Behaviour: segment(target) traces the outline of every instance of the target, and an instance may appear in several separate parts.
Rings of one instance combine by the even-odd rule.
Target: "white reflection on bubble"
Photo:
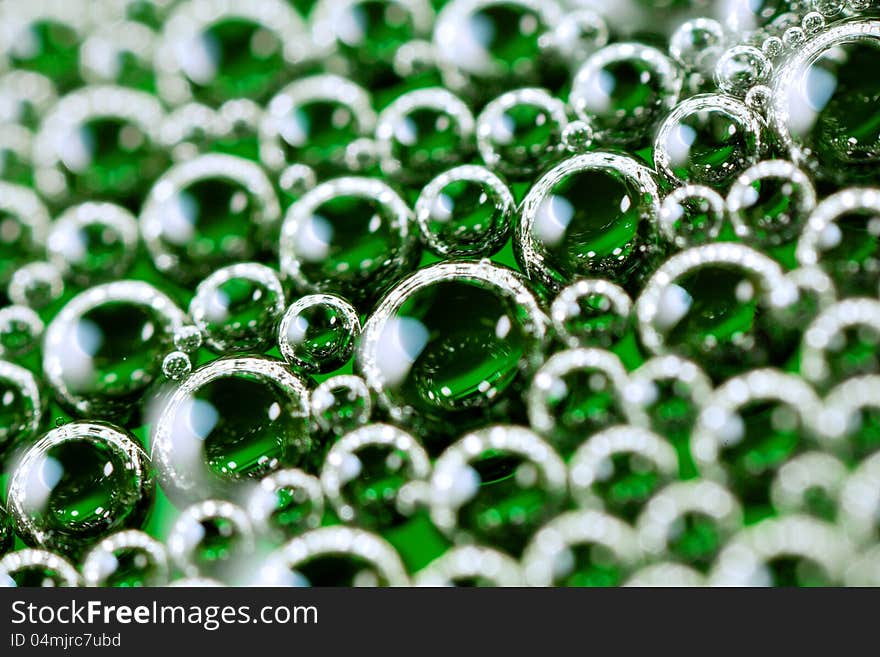
[[[688,161],[691,148],[697,137],[696,132],[692,127],[682,123],[679,123],[670,131],[669,136],[664,145],[666,153],[673,167],[682,166]]]
[[[161,211],[157,213],[161,221],[163,239],[171,243],[180,246],[186,246],[194,237],[196,219],[198,214],[198,203],[192,195],[186,192],[180,192],[171,196],[162,203]]]
[[[59,139],[57,146],[57,153],[66,168],[75,173],[83,173],[90,166],[95,148],[95,138],[91,130],[85,127],[79,127],[66,132]]]
[[[566,198],[556,195],[549,195],[541,203],[537,210],[532,228],[532,233],[537,240],[549,246],[555,246],[561,241],[574,215],[574,207]]]
[[[313,215],[302,223],[296,233],[294,247],[297,254],[300,258],[308,262],[320,262],[326,259],[330,252],[330,245],[332,241],[334,232],[332,224],[325,218],[317,214]]]
[[[57,460],[49,456],[41,455],[31,471],[35,476],[30,476],[25,483],[25,490],[22,498],[25,509],[28,513],[35,514],[42,513],[47,507],[49,498],[64,474],[64,468]]]
[[[309,137],[311,126],[308,116],[302,110],[297,110],[288,114],[279,121],[278,129],[283,139],[292,146],[297,147],[301,147],[305,145]]]
[[[833,73],[817,65],[813,65],[807,69],[801,79],[800,84],[793,85],[788,91],[788,122],[791,133],[795,136],[803,136],[811,131],[819,113],[823,110],[831,98],[837,86],[837,78]]]
[[[652,322],[658,330],[665,331],[670,329],[678,323],[687,313],[693,302],[693,298],[685,289],[678,285],[671,284],[663,290],[658,306],[658,310]]]
[[[399,386],[406,378],[411,368],[422,352],[427,344],[429,337],[428,329],[417,319],[409,317],[390,318],[383,328],[376,347],[376,359],[384,384],[391,387]]]
[[[177,44],[177,58],[181,68],[188,78],[198,84],[204,85],[209,83],[217,76],[220,57],[220,45],[214,36],[205,32],[187,41],[182,41]]]

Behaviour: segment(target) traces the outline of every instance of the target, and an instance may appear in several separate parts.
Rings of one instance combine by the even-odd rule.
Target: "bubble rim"
[[[135,280],[121,280],[94,286],[78,294],[68,301],[47,326],[43,338],[42,368],[47,382],[62,402],[82,415],[97,413],[107,403],[112,404],[112,400],[97,401],[89,400],[87,396],[74,393],[63,379],[63,367],[57,351],[66,348],[66,332],[84,314],[106,303],[123,302],[147,307],[161,318],[169,335],[185,323],[186,316],[169,297],[148,283]]]
[[[347,78],[329,73],[322,73],[298,79],[285,86],[268,100],[258,130],[260,162],[271,171],[279,171],[288,166],[296,163],[286,161],[279,124],[293,109],[315,102],[335,102],[345,106],[350,112],[357,126],[357,134],[361,137],[372,136],[377,118],[372,106],[372,97],[369,91]]]
[[[198,473],[182,468],[175,458],[173,440],[168,423],[176,414],[184,401],[203,386],[221,378],[243,374],[253,375],[263,383],[270,383],[284,393],[292,405],[298,405],[299,415],[291,415],[295,418],[301,417],[308,423],[309,392],[306,384],[286,367],[283,361],[261,356],[235,356],[211,361],[195,370],[180,383],[163,402],[150,434],[151,458],[157,470],[160,487],[173,500],[193,501],[201,499],[203,485],[214,493],[223,493],[242,482],[238,480],[226,480],[217,475],[203,462],[204,468]]]
[[[422,241],[431,252],[440,257],[477,256],[487,256],[498,250],[507,240],[512,219],[516,210],[516,202],[507,184],[487,168],[479,165],[460,165],[438,175],[422,188],[414,207],[414,215]],[[448,185],[457,182],[468,182],[481,184],[484,192],[489,191],[495,206],[495,211],[501,215],[494,216],[490,225],[484,229],[481,239],[462,245],[444,239],[430,229],[431,209],[438,196]],[[452,217],[451,225],[455,223]]]
[[[653,171],[630,157],[609,152],[595,151],[571,157],[561,162],[542,175],[531,187],[520,205],[520,217],[514,228],[513,235],[516,260],[528,278],[551,290],[557,290],[565,285],[559,281],[559,274],[552,271],[544,262],[548,251],[533,234],[533,228],[537,213],[542,203],[557,185],[570,175],[589,170],[609,171],[624,178],[637,189],[643,200],[640,222],[646,221],[656,226],[660,209],[659,188]],[[650,202],[644,203],[644,197],[650,197]]]
[[[355,366],[376,398],[379,404],[395,422],[405,422],[414,414],[413,408],[406,404],[394,402],[386,390],[379,365],[372,351],[380,339],[383,328],[410,296],[422,289],[437,283],[460,281],[466,284],[487,283],[507,297],[526,309],[529,320],[522,329],[538,343],[532,349],[533,353],[545,343],[549,326],[549,321],[535,297],[517,272],[486,260],[476,261],[450,261],[434,264],[416,271],[400,281],[386,293],[364,324],[359,344],[355,352]],[[537,358],[537,352],[523,357],[527,360]]]
[[[578,69],[573,78],[567,102],[578,118],[585,121],[593,127],[594,143],[599,143],[604,147],[622,147],[640,142],[655,124],[674,108],[681,94],[683,79],[678,67],[664,52],[652,46],[626,41],[607,45],[591,54]],[[600,73],[610,64],[618,63],[633,59],[643,64],[648,64],[656,76],[656,83],[659,87],[659,97],[655,107],[647,113],[648,120],[644,122],[644,114],[640,115],[642,131],[634,128],[624,129],[610,125],[601,129],[597,127],[597,121],[614,123],[624,118],[616,115],[606,118],[588,111],[582,88],[592,76]]]
[[[149,457],[134,435],[120,427],[102,421],[76,420],[51,430],[27,448],[18,461],[11,475],[8,487],[7,508],[17,534],[28,543],[37,545],[41,548],[66,552],[75,551],[77,538],[68,534],[42,529],[26,507],[28,482],[36,473],[32,470],[39,465],[39,459],[51,449],[69,441],[86,441],[92,444],[102,444],[108,446],[133,467],[127,471],[137,479],[131,489],[138,494],[138,498],[127,511],[140,521],[148,512],[148,508],[137,509],[151,504],[155,491],[155,481]],[[117,521],[104,527],[104,532],[114,533],[120,529]],[[95,528],[87,526],[84,530],[87,540]],[[125,523],[131,523],[131,517],[125,519]],[[106,538],[106,533],[94,542]]]
[[[334,442],[325,456],[320,475],[321,484],[325,495],[337,514],[343,522],[354,522],[358,520],[358,513],[355,502],[348,500],[343,490],[344,486],[358,477],[347,479],[343,473],[343,465],[346,457],[365,447],[387,447],[407,453],[409,463],[409,482],[417,480],[425,481],[429,479],[432,470],[429,456],[418,440],[408,432],[388,424],[375,423],[350,431]]]
[[[242,351],[257,350],[261,347],[270,343],[272,330],[263,336],[256,335],[227,339],[223,337],[222,326],[218,332],[211,330],[210,323],[206,317],[207,296],[213,294],[222,285],[234,279],[246,279],[263,288],[266,298],[262,299],[263,312],[267,310],[272,328],[284,312],[286,304],[284,290],[276,272],[268,266],[255,262],[245,262],[225,266],[215,270],[198,284],[191,298],[188,311],[189,316],[204,337],[204,344],[213,351],[223,354],[233,351]]]

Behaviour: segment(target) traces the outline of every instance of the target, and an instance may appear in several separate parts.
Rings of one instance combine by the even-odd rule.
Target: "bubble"
[[[457,256],[489,256],[501,248],[507,240],[516,204],[511,192],[502,180],[485,168],[471,165],[465,165],[450,170],[435,178],[423,188],[415,206],[415,215],[423,240],[434,254],[442,257]]]
[[[169,351],[174,333],[184,322],[184,314],[169,298],[147,283],[136,281],[118,281],[93,287],[72,298],[51,321],[46,330],[43,349],[43,371],[47,381],[63,404],[79,415],[101,414],[110,417],[125,417],[132,413],[145,391],[160,373],[163,355]]]
[[[398,500],[401,488],[410,482],[427,480],[431,469],[429,457],[417,440],[405,432],[389,425],[374,424],[353,430],[335,442],[325,458],[321,474],[322,487],[342,522],[356,522],[361,526],[387,528],[402,523],[404,519]]]
[[[136,530],[125,530],[109,536],[96,545],[84,558],[82,566],[83,578],[87,586],[96,587],[148,587],[163,586],[168,583],[169,571],[168,559],[164,545],[144,532]]]
[[[453,586],[466,586],[511,587],[524,586],[524,579],[518,562],[502,552],[490,548],[475,546],[460,546],[452,548],[426,566],[415,575],[414,586],[430,587]]]
[[[0,181],[0,287],[5,289],[16,270],[38,256],[42,252],[50,227],[50,216],[44,204],[36,194],[28,188]]]
[[[785,30],[782,37],[783,42],[789,50],[797,50],[806,42],[807,37],[804,31],[801,27],[794,26]]]
[[[854,376],[832,388],[825,396],[824,405],[818,420],[818,428],[823,447],[838,455],[850,464],[862,462],[876,452],[880,442],[880,397],[877,393],[880,388],[880,378],[875,375]]]
[[[745,96],[744,101],[747,106],[754,111],[764,115],[766,112],[771,100],[772,90],[768,87],[764,85],[756,85],[748,90]]]
[[[668,181],[675,184],[688,183],[705,185],[716,188],[726,186],[743,170],[759,160],[764,148],[765,139],[761,121],[748,107],[732,97],[702,93],[680,102],[661,124],[654,143],[654,162],[657,169]]]
[[[314,373],[330,372],[344,365],[351,357],[361,330],[360,321],[355,310],[345,299],[330,294],[316,294],[302,297],[288,307],[280,321],[278,329],[278,344],[283,357],[294,367],[305,372]]]
[[[225,354],[243,351],[262,351],[273,341],[276,324],[284,312],[285,304],[284,292],[275,270],[258,263],[241,263],[216,270],[198,285],[189,307],[189,315],[204,336],[206,346],[217,353]]]
[[[11,448],[24,442],[38,433],[46,409],[45,402],[38,380],[28,369],[6,361],[0,361],[0,458]]]
[[[733,32],[743,36],[760,28],[766,27],[788,13],[797,11],[807,4],[798,0],[727,0],[721,7],[724,24]]]
[[[60,271],[53,264],[46,262],[32,262],[17,269],[12,275],[7,291],[9,299],[15,304],[30,307],[36,310],[42,309],[54,302],[64,293],[64,283]]]
[[[806,327],[803,332],[800,351],[800,373],[807,380],[822,386],[827,386],[851,377],[866,374],[880,373],[880,363],[877,350],[880,343],[880,302],[871,298],[847,298],[823,309]]]
[[[154,485],[149,459],[133,435],[120,427],[100,422],[74,421],[48,432],[25,451],[12,474],[9,485],[8,508],[18,533],[27,544],[76,556],[104,537],[121,529],[139,527],[145,518],[153,501]]]
[[[552,31],[562,18],[562,9],[555,0],[455,0],[448,3],[438,14],[434,27],[433,40],[445,84],[451,88],[465,90],[482,97],[496,93],[498,89],[534,84],[546,71],[544,51],[552,45]]]
[[[484,261],[476,262],[439,263],[420,270],[400,283],[388,293],[366,321],[356,357],[356,367],[394,422],[420,425],[433,439],[503,414],[508,410],[506,401],[520,388],[535,364],[544,343],[548,322],[533,296],[517,274],[511,270]]]
[[[34,183],[33,143],[34,139],[33,133],[29,129],[16,125],[5,125],[0,127],[0,177],[9,183],[31,187]]]
[[[22,549],[8,554],[0,560],[0,587],[75,587],[80,585],[80,577],[75,567],[64,558],[46,550],[28,549]]]
[[[344,586],[351,587],[406,586],[410,583],[405,567],[395,549],[381,537],[360,529],[338,526],[315,529],[295,538],[268,556],[258,571],[257,580],[259,584],[277,586]]]
[[[179,351],[173,351],[165,356],[162,363],[162,370],[164,375],[168,378],[174,381],[179,381],[186,377],[192,370],[192,363],[189,356],[185,352]]]
[[[279,175],[278,180],[278,185],[281,192],[289,201],[296,201],[317,185],[317,176],[314,170],[306,165],[302,164],[293,164],[283,169]]]
[[[819,12],[809,12],[802,18],[802,27],[805,33],[811,36],[821,31],[825,26],[825,17]]]
[[[546,173],[533,186],[521,204],[521,218],[514,233],[514,247],[517,261],[530,280],[549,290],[557,290],[578,277],[612,278],[625,286],[639,280],[659,252],[655,223],[659,210],[659,192],[652,171],[626,156],[608,153],[590,153],[565,160]]]
[[[309,530],[319,527],[324,513],[324,496],[319,479],[298,469],[284,469],[271,474],[261,480],[258,487],[254,490],[248,499],[247,511],[256,528],[280,540],[286,540]]]
[[[434,73],[437,67],[435,54],[432,44],[427,40],[415,39],[400,46],[394,54],[392,67],[396,75],[401,78],[416,78]]]
[[[149,92],[155,92],[155,76],[153,70],[153,63],[157,39],[156,33],[145,24],[133,21],[113,21],[100,25],[89,34],[80,47],[80,69],[83,79],[89,84],[109,83]]]
[[[769,160],[758,163],[746,170],[733,184],[726,199],[727,210],[737,235],[745,240],[765,247],[774,246],[788,242],[799,235],[816,203],[815,192],[809,178],[792,163],[782,160]]]
[[[457,541],[486,543],[518,555],[535,530],[560,510],[566,488],[564,463],[550,446],[525,427],[499,425],[482,429],[464,436],[447,448],[436,461],[431,480],[430,513],[432,521],[443,532]]]
[[[880,503],[880,458],[877,454],[873,454],[858,465],[845,481],[840,495],[839,516],[838,526],[844,529],[842,535],[850,538],[859,545],[864,546],[876,542],[878,534],[877,509]]]
[[[14,359],[30,352],[38,345],[43,333],[44,325],[38,314],[32,309],[26,306],[18,305],[10,305],[0,309],[0,358]]]
[[[164,117],[164,111],[159,101],[148,93],[111,85],[95,85],[81,88],[61,98],[44,119],[35,138],[33,152],[36,187],[43,196],[52,201],[105,199],[125,204],[137,199],[167,166],[167,158],[161,148],[159,131]]]
[[[561,350],[549,358],[535,374],[526,397],[526,402],[530,426],[549,441],[560,454],[567,457],[593,433],[616,424],[646,425],[646,420],[635,411],[630,415],[630,408],[622,403],[627,383],[626,372],[620,360],[611,352],[594,348]]]
[[[353,173],[358,173],[373,172],[379,163],[379,148],[377,142],[371,138],[357,138],[346,146],[344,157],[346,167]]]
[[[252,557],[255,547],[254,531],[245,511],[230,502],[218,500],[206,500],[185,508],[178,517],[171,528],[167,541],[168,551],[175,565],[187,577],[210,577],[227,584],[241,584],[248,576],[248,563]]]
[[[557,334],[569,348],[596,346],[607,348],[622,339],[631,327],[631,314],[632,301],[623,289],[611,282],[601,279],[587,279],[577,281],[562,290],[551,305],[550,314],[554,329]]]
[[[664,559],[674,562],[687,563],[703,573],[707,572],[727,541],[742,526],[743,513],[737,498],[727,489],[714,481],[696,479],[670,484],[654,496],[647,504],[635,523],[640,545],[651,560]]]
[[[477,145],[480,155],[487,167],[507,175],[518,177],[531,176],[560,156],[562,133],[568,124],[565,104],[545,90],[538,88],[524,88],[506,92],[486,105],[477,117],[476,130]]]
[[[567,151],[573,154],[577,154],[585,152],[589,150],[593,143],[593,131],[591,126],[586,121],[576,120],[568,123],[561,135],[561,140]]]
[[[837,293],[833,282],[830,277],[819,268],[814,266],[797,268],[787,273],[785,277],[798,287],[798,301],[783,309],[777,320],[781,326],[799,331],[805,326],[809,325],[819,313],[837,301]]]
[[[607,587],[621,584],[635,571],[640,561],[641,555],[635,533],[628,524],[602,512],[592,510],[570,511],[555,517],[535,534],[525,550],[521,562],[527,583],[532,586],[596,586]]]
[[[794,52],[779,68],[773,77],[773,95],[768,117],[771,126],[794,163],[820,178],[842,185],[860,181],[869,182],[874,180],[880,160],[880,149],[877,130],[869,121],[878,93],[870,75],[864,75],[873,66],[880,48],[880,21],[863,20],[833,26],[822,32]]]
[[[232,6],[225,0],[205,0],[201,2],[177,4],[164,23],[157,48],[155,64],[159,94],[169,105],[178,105],[193,98],[211,104],[218,104],[231,98],[250,98],[259,102],[290,75],[290,71],[307,56],[310,41],[307,28],[295,10],[283,0],[254,0]]]
[[[36,128],[45,113],[57,100],[57,93],[54,84],[51,79],[41,74],[23,70],[11,70],[0,76],[0,120],[6,124],[16,123],[31,129]]]
[[[164,492],[176,500],[204,499],[207,494],[227,494],[241,488],[248,479],[260,478],[283,466],[298,466],[307,460],[313,447],[308,424],[308,392],[303,382],[289,371],[280,361],[263,357],[232,357],[213,361],[195,370],[175,388],[158,409],[151,438],[152,454]]]
[[[660,232],[667,241],[679,249],[715,241],[722,230],[725,214],[725,200],[711,188],[700,185],[685,185],[676,188],[665,198],[662,204],[659,217]]]
[[[762,43],[761,50],[769,58],[774,59],[780,56],[785,50],[786,46],[778,36],[768,36]]]
[[[271,183],[261,168],[250,160],[222,154],[207,154],[171,167],[153,186],[144,202],[140,217],[141,234],[155,266],[160,272],[182,282],[192,282],[208,275],[220,266],[251,259],[267,248],[272,231],[276,229],[281,217],[280,207]]]
[[[814,0],[812,5],[822,16],[830,18],[836,16],[842,12],[846,5],[845,0]]]
[[[673,355],[653,357],[629,374],[630,381],[624,395],[624,403],[636,406],[642,414],[648,417],[649,425],[654,432],[667,438],[681,452],[681,461],[691,457],[686,446],[694,424],[699,413],[707,402],[712,391],[712,383],[700,366],[693,362]],[[682,461],[681,469],[686,467]]]
[[[564,13],[552,32],[553,49],[569,64],[577,65],[584,61],[591,53],[607,44],[610,36],[610,30],[605,20],[598,12],[588,8],[577,8]]]
[[[771,486],[771,500],[774,507],[783,513],[791,514],[804,513],[832,523],[837,520],[841,491],[848,474],[847,466],[832,455],[817,451],[812,451],[801,454],[790,460],[780,468]]]
[[[590,56],[575,75],[569,97],[569,103],[580,118],[589,122],[593,129],[596,143],[606,146],[637,146],[647,138],[663,115],[674,107],[681,89],[682,80],[676,65],[657,49],[636,43],[616,43],[605,47]]]
[[[386,2],[376,2],[372,0],[318,0],[311,13],[312,36],[318,48],[331,50],[339,56],[331,58],[333,65],[344,73],[373,86],[388,84],[388,79],[394,79],[392,72],[396,53],[412,40],[428,35],[434,20],[434,12],[429,0],[393,0]]]
[[[375,297],[391,282],[414,266],[418,256],[418,240],[411,226],[412,212],[403,200],[385,183],[374,178],[344,177],[321,184],[301,198],[287,210],[281,232],[280,252],[282,273],[304,291],[339,293],[358,303]]]
[[[806,450],[810,440],[815,434],[815,414],[820,405],[819,399],[809,384],[797,376],[766,368],[751,371],[728,380],[716,389],[702,410],[691,436],[690,447],[698,469],[704,476],[727,483],[736,491],[741,502],[748,506],[764,506],[769,504],[772,481],[781,466],[793,456]]]
[[[682,587],[693,588],[706,586],[705,579],[701,573],[687,566],[675,563],[665,562],[660,562],[645,566],[636,571],[622,586],[629,587],[648,587],[652,588],[667,587]]]
[[[340,436],[368,423],[372,413],[372,397],[369,389],[361,377],[350,375],[337,375],[326,380],[317,386],[312,392],[310,400],[311,406],[311,417],[322,431]]]
[[[720,554],[710,574],[710,584],[716,586],[827,586],[841,584],[845,568],[851,564],[854,556],[852,546],[846,538],[834,525],[802,515],[791,515],[777,518],[769,518],[757,524],[743,529],[730,540]]]
[[[357,138],[371,135],[375,127],[376,117],[369,92],[347,79],[335,75],[323,74],[299,79],[279,91],[266,106],[266,112],[260,126],[260,161],[270,168],[279,170],[289,164],[302,164],[324,171],[343,168],[345,161],[345,147]]]
[[[84,11],[81,4],[73,2],[30,2],[16,5],[16,11],[4,11],[5,38],[2,47],[2,55],[12,67],[44,75],[52,79],[57,86],[66,89],[79,83],[78,66],[78,52],[80,44],[91,27],[90,12]]]
[[[391,177],[404,178],[408,182],[424,182],[443,170],[463,162],[472,146],[475,127],[472,112],[462,100],[446,89],[438,87],[411,90],[392,101],[378,116],[375,135],[382,171]]]
[[[572,495],[580,507],[600,509],[631,522],[660,488],[676,479],[678,466],[675,450],[666,440],[646,429],[624,425],[609,428],[589,436],[574,453],[569,463],[569,478]]]
[[[817,205],[804,226],[796,247],[796,258],[802,267],[818,266],[830,276],[838,290],[845,296],[876,296],[880,280],[880,194],[873,188],[849,188],[830,195]]]
[[[137,254],[139,235],[135,217],[123,207],[109,203],[87,202],[67,209],[56,218],[47,240],[47,253],[49,260],[65,277],[83,286],[123,277],[130,269]]]
[[[258,162],[260,158],[259,128],[264,116],[264,111],[262,106],[247,98],[227,100],[214,111],[215,117],[204,126],[187,126],[195,134],[192,143],[175,144],[174,149],[179,155],[178,159],[187,159],[194,156],[198,152],[213,152],[231,155]],[[192,154],[185,154],[188,149]],[[208,131],[203,131],[206,126]]]
[[[726,93],[743,96],[753,86],[764,83],[769,76],[773,66],[758,47],[740,45],[729,49],[722,54],[715,67],[715,80],[720,90]]]
[[[700,17],[683,22],[673,33],[669,42],[669,53],[679,63],[689,69],[708,70],[714,65],[714,61],[721,53],[725,38],[723,27],[716,21],[710,18]]]
[[[175,108],[166,115],[161,127],[161,136],[163,145],[170,154],[174,162],[182,162],[194,158],[210,149],[211,142],[222,130],[222,122],[217,110],[199,103],[189,102]]]
[[[176,349],[185,353],[190,354],[197,352],[202,347],[203,341],[203,336],[201,331],[197,326],[189,325],[184,325],[177,329],[174,334],[173,339]]]
[[[784,278],[781,268],[770,258],[743,245],[728,243],[716,243],[691,248],[668,259],[654,274],[634,304],[641,342],[649,352],[656,354],[674,354],[701,362],[711,376],[725,378],[744,369],[783,361],[793,350],[792,335],[777,324],[776,319],[781,311],[798,300],[797,286]]]

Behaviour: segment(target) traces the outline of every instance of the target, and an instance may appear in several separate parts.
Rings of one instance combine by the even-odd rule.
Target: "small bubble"
[[[174,381],[179,381],[188,375],[192,369],[192,364],[188,355],[182,351],[174,351],[165,356],[162,363],[162,370],[165,376]]]

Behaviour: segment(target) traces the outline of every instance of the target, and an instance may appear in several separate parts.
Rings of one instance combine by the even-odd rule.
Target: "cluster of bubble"
[[[872,0],[729,0],[681,2],[542,0],[6,0],[0,7],[0,426],[3,502],[0,506],[0,585],[585,585],[880,584],[880,134],[875,117],[880,85],[870,62],[880,61],[880,18]]]

